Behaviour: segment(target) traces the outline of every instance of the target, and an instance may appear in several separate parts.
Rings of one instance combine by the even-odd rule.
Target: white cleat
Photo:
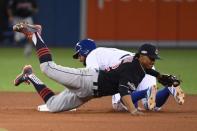
[[[38,111],[43,112],[50,112],[50,111],[46,104],[42,104],[44,105],[39,105],[37,108]],[[68,111],[77,111],[77,109],[75,108],[70,110]]]
[[[168,87],[169,90],[174,97],[175,101],[180,105],[183,105],[185,100],[185,94],[181,88],[180,85],[176,87],[171,86],[173,87]]]
[[[147,105],[149,110],[154,110],[154,109],[156,105],[156,101],[155,103],[156,98],[157,88],[155,84],[154,86],[150,87],[147,92]]]
[[[38,111],[43,112],[49,112],[49,110],[46,104],[42,104],[44,105],[39,105],[37,108]]]

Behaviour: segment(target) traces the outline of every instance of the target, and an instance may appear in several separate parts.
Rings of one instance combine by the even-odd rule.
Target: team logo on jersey
[[[129,86],[130,90],[136,90],[136,88],[134,84],[135,83],[128,82],[127,85]]]

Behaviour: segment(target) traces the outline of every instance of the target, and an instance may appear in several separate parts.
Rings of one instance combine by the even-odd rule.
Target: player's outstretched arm
[[[167,74],[161,74],[163,75],[159,75],[157,78],[159,83],[160,83],[165,86],[169,87],[173,86],[176,87],[180,85],[181,81],[180,79],[179,79],[175,76]]]

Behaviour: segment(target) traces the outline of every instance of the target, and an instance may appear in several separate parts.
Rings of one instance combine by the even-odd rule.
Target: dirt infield
[[[3,92],[5,93],[0,93],[0,131],[111,131],[109,130],[116,131],[173,131],[197,131],[197,96],[186,96],[186,103],[182,106],[177,105],[173,99],[174,98],[170,98],[167,103],[160,112],[147,112],[144,116],[136,117],[131,116],[127,113],[121,112],[113,112],[111,105],[111,97],[105,97],[100,99],[96,99],[91,101],[84,105],[75,112],[50,113],[46,112],[38,112],[36,109],[37,105],[42,104],[42,101],[37,94],[33,93],[7,93]]]

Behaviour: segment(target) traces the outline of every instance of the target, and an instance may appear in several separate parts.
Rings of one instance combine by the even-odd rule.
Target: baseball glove
[[[172,86],[176,87],[180,85],[181,81],[180,79],[179,79],[175,76],[167,74],[162,74],[164,75],[160,75],[158,78],[158,82],[165,86],[171,87]]]

